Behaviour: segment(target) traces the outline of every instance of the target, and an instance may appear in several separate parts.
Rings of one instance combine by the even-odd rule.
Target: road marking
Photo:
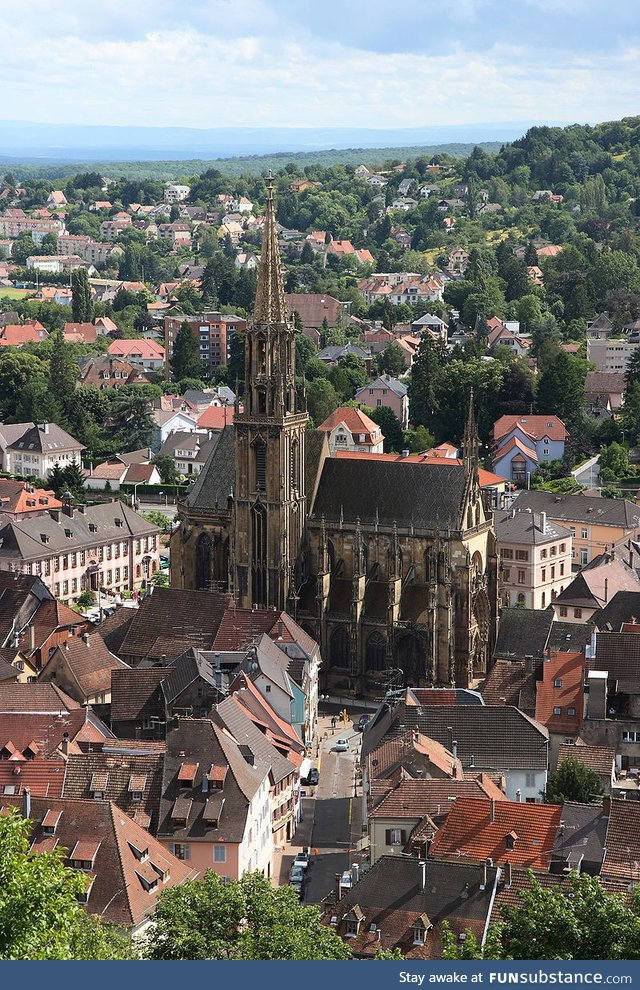
[[[350,797],[349,802],[348,822],[350,826],[352,822],[352,800]]]

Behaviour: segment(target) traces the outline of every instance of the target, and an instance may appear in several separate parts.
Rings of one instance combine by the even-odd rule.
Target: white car
[[[350,889],[353,885],[353,879],[350,871],[347,870],[343,872],[340,882],[341,889]]]
[[[336,742],[333,747],[334,751],[339,752],[350,752],[350,744],[348,738],[339,738]]]

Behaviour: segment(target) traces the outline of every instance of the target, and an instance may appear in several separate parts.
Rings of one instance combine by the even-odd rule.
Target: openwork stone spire
[[[267,195],[260,267],[257,285],[254,318],[255,323],[276,324],[286,324],[288,320],[285,298],[283,276],[277,234],[274,197],[273,193],[274,181],[273,174],[269,172],[266,180],[267,186]]]
[[[477,469],[479,457],[479,441],[475,414],[474,391],[472,386],[470,394],[468,414],[463,440],[463,454],[466,470]]]

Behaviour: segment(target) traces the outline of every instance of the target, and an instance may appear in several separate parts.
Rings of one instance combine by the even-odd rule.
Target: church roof
[[[401,527],[415,526],[420,529],[459,529],[467,479],[466,472],[460,470],[458,465],[434,464],[426,472],[421,464],[407,464],[366,459],[330,459],[325,460],[313,509],[316,519],[323,515],[329,520],[337,520],[342,513],[345,520],[355,521],[358,516],[364,522],[376,519],[382,525],[391,525],[394,521]]]
[[[221,432],[217,443],[187,496],[186,501],[187,505],[196,509],[209,509],[218,508],[226,510],[229,496],[233,493],[235,481],[235,436],[233,426],[227,426]]]

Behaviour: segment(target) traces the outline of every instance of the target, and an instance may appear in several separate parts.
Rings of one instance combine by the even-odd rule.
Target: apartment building
[[[532,609],[545,609],[564,589],[571,580],[571,561],[572,539],[570,530],[548,519],[547,513],[513,509],[495,515],[495,526],[501,563],[500,584],[500,596],[504,606],[522,605]]]
[[[235,331],[243,332],[246,327],[246,320],[233,315],[223,315],[217,312],[209,312],[196,316],[164,317],[164,342],[167,359],[167,378],[173,353],[174,342],[183,323],[187,322],[198,342],[201,357],[205,370],[205,374],[212,374],[218,366],[227,366],[231,338]]]

